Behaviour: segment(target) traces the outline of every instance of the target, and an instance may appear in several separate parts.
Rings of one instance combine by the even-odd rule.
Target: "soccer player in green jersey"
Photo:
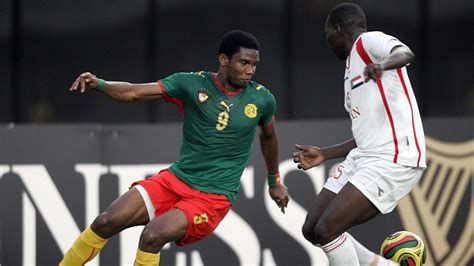
[[[287,188],[280,182],[278,170],[278,142],[274,126],[275,100],[269,89],[251,80],[259,60],[259,44],[253,34],[237,30],[224,34],[219,47],[218,60],[220,65],[217,73],[205,72],[177,73],[153,83],[135,84],[120,82],[105,81],[88,72],[80,75],[71,86],[70,90],[84,92],[91,89],[101,92],[115,100],[123,102],[163,99],[178,106],[184,117],[183,136],[179,158],[172,166],[147,179],[138,181],[131,185],[131,189],[116,200],[79,236],[62,260],[60,265],[82,265],[94,258],[103,247],[109,238],[127,228],[138,225],[146,225],[141,235],[134,265],[158,265],[160,250],[167,243],[173,241],[179,246],[190,244],[211,234],[230,209],[236,198],[240,184],[240,178],[247,163],[256,129],[260,127],[259,138],[268,173],[269,194],[283,212],[289,201]]]

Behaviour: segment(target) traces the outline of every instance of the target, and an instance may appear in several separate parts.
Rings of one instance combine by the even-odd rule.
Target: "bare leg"
[[[367,221],[379,214],[379,210],[355,187],[352,183],[348,182],[331,202],[324,212],[316,226],[315,233],[315,241],[320,244],[324,245],[330,242],[339,236],[344,232],[353,226]]]
[[[305,222],[303,226],[303,234],[305,238],[313,244],[316,245],[318,244],[315,239],[315,230],[316,226],[324,211],[332,201],[332,200],[338,195],[324,188],[323,189],[313,203],[313,204],[307,214]],[[391,262],[369,250],[349,234],[347,234],[355,249],[360,265],[378,265],[392,265]]]
[[[310,209],[307,214],[305,222],[302,228],[303,235],[308,241],[315,245],[317,244],[315,237],[315,228],[320,218],[325,210],[337,195],[324,187],[322,190],[314,201]]]
[[[146,224],[149,220],[147,209],[142,197],[136,188],[132,188],[117,199],[103,212],[95,219],[90,228],[98,235],[103,238],[109,238],[125,229],[133,226]]]
[[[150,253],[159,253],[161,249],[165,244],[169,242],[174,241],[181,239],[185,236],[186,231],[188,227],[188,221],[186,216],[182,210],[178,209],[172,209],[147,224],[140,237],[139,248],[142,251]]]
[[[117,199],[102,213],[95,219],[91,226],[84,230],[64,256],[60,264],[62,266],[68,266],[83,265],[94,258],[104,246],[109,238],[124,229],[133,226],[147,223],[149,219],[145,204],[139,192],[134,188],[132,188]]]

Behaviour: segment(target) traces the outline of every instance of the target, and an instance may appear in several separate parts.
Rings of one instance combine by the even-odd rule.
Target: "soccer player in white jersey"
[[[321,148],[313,146],[297,145],[293,157],[299,168],[306,170],[321,164],[328,159],[346,157],[326,183],[308,213],[302,230],[305,238],[312,243],[321,247],[326,254],[331,265],[389,265],[394,263],[368,250],[346,232],[352,226],[366,222],[380,213],[384,214],[392,211],[403,197],[408,194],[420,178],[426,165],[425,160],[425,146],[423,129],[415,97],[405,67],[413,60],[414,55],[410,49],[396,38],[381,32],[367,32],[366,19],[363,11],[358,5],[346,3],[334,8],[327,18],[325,28],[328,45],[336,56],[345,63],[344,90],[345,107],[352,121],[353,138],[337,145]]]

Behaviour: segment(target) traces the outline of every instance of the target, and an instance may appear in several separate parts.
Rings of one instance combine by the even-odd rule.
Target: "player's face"
[[[246,48],[241,47],[240,50],[231,57],[226,68],[227,80],[231,85],[237,88],[245,88],[252,78],[256,71],[256,67],[260,60],[259,55],[259,51],[254,49]]]
[[[346,58],[344,51],[342,36],[339,31],[337,31],[335,27],[326,24],[325,30],[327,43],[332,52],[341,60],[345,60]]]

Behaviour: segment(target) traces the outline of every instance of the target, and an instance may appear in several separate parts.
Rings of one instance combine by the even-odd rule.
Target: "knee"
[[[93,230],[95,232],[100,236],[104,238],[109,238],[116,234],[118,229],[118,222],[111,214],[107,212],[103,212],[98,216],[96,218],[92,224],[91,227]]]
[[[155,253],[159,252],[164,245],[169,242],[170,242],[170,238],[166,231],[165,231],[160,228],[148,229],[150,228],[145,227],[140,237],[140,241],[139,246],[141,250],[146,251],[151,251]]]
[[[305,239],[312,243],[313,244],[317,244],[315,241],[315,233],[314,235],[315,229],[315,225],[311,223],[305,222],[303,226],[302,227],[302,233]]]
[[[316,244],[324,245],[328,243],[334,239],[338,236],[337,232],[334,231],[335,228],[329,223],[323,220],[319,222],[316,226],[314,230],[314,234],[313,234]]]

